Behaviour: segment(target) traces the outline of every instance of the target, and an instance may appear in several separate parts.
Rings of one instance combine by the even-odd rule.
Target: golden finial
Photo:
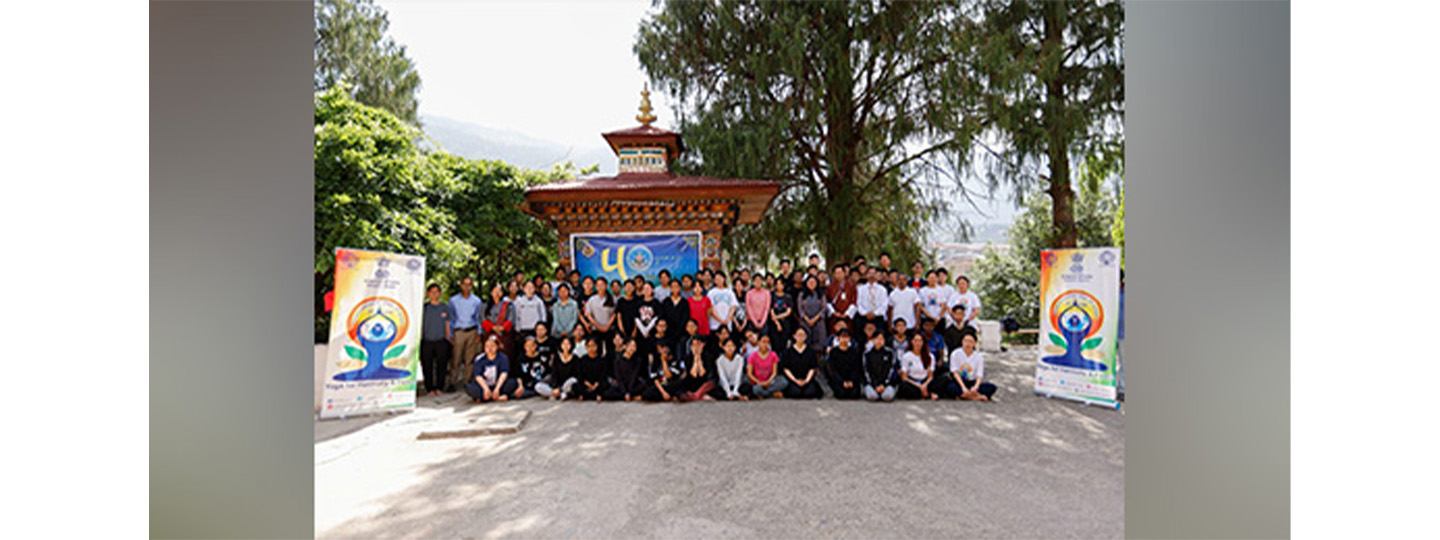
[[[635,118],[645,126],[648,126],[658,118],[651,114],[652,109],[649,98],[648,82],[642,91],[642,102],[639,109],[642,113]]]

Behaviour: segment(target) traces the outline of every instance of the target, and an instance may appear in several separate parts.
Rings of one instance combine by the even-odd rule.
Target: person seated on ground
[[[538,341],[534,336],[524,337],[521,353],[516,362],[518,369],[517,378],[520,383],[511,396],[515,399],[529,398],[538,395],[550,395],[552,388],[548,382],[548,376],[551,370],[550,365],[550,359],[540,354]]]
[[[980,401],[990,401],[997,389],[996,385],[984,381],[984,354],[976,349],[977,339],[975,333],[967,333],[963,338],[961,348],[951,353],[950,362],[950,380],[947,386],[947,395],[956,399]]]
[[[660,344],[656,346],[656,353],[649,356],[644,374],[645,378],[645,385],[640,397],[645,401],[650,402],[675,401],[680,387],[680,378],[684,372],[683,367],[678,359],[673,358],[668,345]]]
[[[732,339],[739,332],[733,333],[727,328],[721,327],[714,332],[706,341],[706,346],[704,350],[704,354],[699,357],[698,362],[703,362],[708,373],[714,373],[714,362],[721,352],[721,345],[724,341]],[[694,361],[687,363],[687,366],[692,366],[696,363]]]
[[[936,330],[937,326],[937,322],[933,320],[928,320],[921,323],[921,331],[918,333],[923,337],[925,345],[933,361],[932,367],[934,372],[939,376],[947,373],[944,365],[948,356],[948,350],[945,344],[943,336]]]
[[[880,343],[890,346],[887,335],[882,329],[871,323],[866,323],[861,326],[863,338],[865,342],[864,352],[867,353],[874,348],[876,342],[874,338],[878,335],[883,337]]]
[[[909,337],[909,347],[900,355],[899,362],[900,366],[898,371],[900,376],[898,395],[899,399],[938,399],[939,395],[935,386],[933,360],[921,334],[917,333]]]
[[[871,338],[871,347],[864,355],[864,365],[863,374],[865,378],[863,393],[868,401],[882,400],[889,402],[895,399],[897,389],[895,385],[896,375],[896,364],[893,350],[887,345],[885,335],[876,332]]]
[[[654,330],[651,336],[647,339],[642,340],[641,346],[643,354],[653,354],[658,352],[658,347],[662,344],[673,349],[675,344],[673,337],[669,331],[669,322],[662,318],[658,318],[655,322]]]
[[[640,400],[645,387],[644,374],[644,369],[648,362],[638,352],[638,345],[635,339],[621,336],[617,341],[617,352],[614,356],[614,367],[612,385],[623,397],[625,402]]]
[[[787,386],[784,391],[785,397],[795,399],[820,399],[823,395],[823,391],[819,382],[815,380],[818,372],[818,363],[815,350],[808,345],[809,334],[802,328],[797,328],[792,335],[792,343],[785,349],[781,364],[782,373],[788,379]]]
[[[759,339],[758,349],[747,357],[747,374],[753,397],[760,399],[771,397],[778,398],[783,397],[782,392],[788,384],[786,378],[780,375],[777,366],[779,360],[778,355],[770,348],[770,338],[762,335]]]
[[[562,337],[559,342],[558,349],[552,360],[548,384],[550,391],[546,397],[550,399],[564,400],[573,395],[573,387],[578,381],[577,358],[573,340],[569,337]]]
[[[486,335],[483,340],[483,352],[474,359],[471,379],[465,386],[465,392],[477,402],[506,401],[519,385],[516,381],[509,376],[509,360],[504,353],[500,352],[500,337],[492,333]]]
[[[849,400],[858,399],[863,396],[862,389],[864,382],[863,368],[860,348],[853,345],[849,331],[842,330],[837,336],[836,345],[830,349],[827,362],[829,367],[827,378],[831,386],[833,397],[837,399]]]
[[[747,358],[752,354],[759,350],[759,338],[761,334],[753,329],[746,329],[744,333],[745,342],[741,350],[741,354]]]
[[[575,347],[574,352],[577,357],[582,358],[588,355],[587,347],[590,342],[588,338],[589,332],[584,324],[577,324],[572,331],[571,337]]]
[[[714,373],[713,362],[709,353],[704,348],[692,352],[691,356],[700,359],[687,365],[677,364],[673,369],[678,368],[677,387],[679,401],[684,402],[713,399],[707,394],[716,387]]]
[[[577,367],[577,374],[579,382],[576,386],[576,394],[582,401],[589,400],[599,401],[619,399],[620,395],[610,384],[610,380],[613,369],[612,359],[603,354],[596,335],[587,336],[586,347],[587,354],[579,359]]]
[[[716,375],[717,383],[708,394],[715,400],[748,401],[749,388],[745,383],[745,371],[746,363],[743,356],[738,353],[738,344],[733,340],[727,340],[721,344],[722,352],[716,362]]]

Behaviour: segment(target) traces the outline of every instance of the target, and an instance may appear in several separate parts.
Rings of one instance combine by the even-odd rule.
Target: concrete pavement
[[[473,406],[458,397],[425,398],[413,414],[316,423],[315,484],[316,536],[327,538],[437,538],[791,537],[1110,538],[1123,536],[1124,414],[1032,395],[1034,349],[988,354],[987,375],[1001,388],[995,403],[790,401],[670,404],[548,402],[541,400]],[[514,415],[523,410],[531,413],[518,433],[473,438],[417,440],[417,434],[463,415]]]

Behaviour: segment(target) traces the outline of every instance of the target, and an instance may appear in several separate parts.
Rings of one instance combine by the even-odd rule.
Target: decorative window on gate
[[[665,157],[665,147],[642,147],[640,148],[622,148],[619,152],[619,172],[623,173],[630,172],[656,172],[660,173],[667,172],[667,167]]]

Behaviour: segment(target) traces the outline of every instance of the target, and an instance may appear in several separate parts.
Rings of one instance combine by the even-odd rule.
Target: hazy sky
[[[604,147],[600,132],[635,126],[641,87],[647,81],[632,50],[639,23],[651,9],[650,0],[530,1],[479,0],[463,1],[405,0],[376,0],[389,13],[390,35],[406,48],[421,75],[420,113],[451,118],[495,129],[508,130],[574,147]],[[988,217],[976,216],[968,206],[958,207],[974,221],[1009,220],[1015,209],[1006,201],[981,205]],[[660,127],[675,128],[671,103],[657,91],[650,96]]]
[[[517,132],[569,145],[604,146],[600,132],[634,126],[641,89],[646,80],[632,49],[638,25],[650,5],[650,1],[410,1],[383,0],[378,2],[389,14],[391,36],[406,47],[422,77],[420,112]],[[661,127],[674,127],[669,102],[657,92],[650,95]]]

